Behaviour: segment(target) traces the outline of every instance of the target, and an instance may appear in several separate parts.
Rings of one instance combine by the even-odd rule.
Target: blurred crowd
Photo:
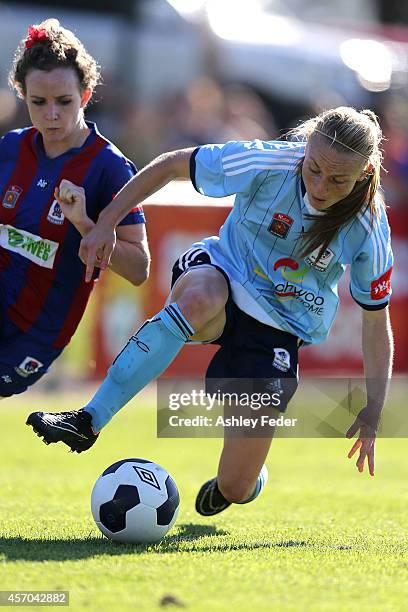
[[[260,139],[269,140],[281,137],[285,131],[295,126],[306,117],[314,115],[323,108],[317,104],[314,108],[297,109],[298,115],[294,115],[283,125],[266,101],[253,91],[241,85],[224,85],[209,77],[202,77],[192,82],[186,90],[165,99],[159,99],[156,104],[141,104],[136,94],[129,95],[125,87],[111,78],[105,76],[104,83],[97,88],[93,101],[87,111],[87,118],[97,122],[101,132],[114,141],[139,168],[164,151],[213,142],[223,142],[234,139]],[[379,115],[385,138],[383,146],[385,155],[384,160],[383,186],[387,203],[394,207],[407,205],[408,199],[408,99],[394,93],[386,98],[381,98],[381,106],[373,109]],[[13,128],[29,125],[29,118],[24,104],[8,89],[0,89],[0,135]],[[326,106],[335,106],[337,101],[331,100]]]
[[[156,105],[142,105],[136,98],[130,99],[125,92],[121,96],[119,87],[109,85],[102,88],[104,104],[94,106],[88,113],[88,118],[94,118],[104,133],[108,134],[136,163],[140,167],[162,152],[170,150],[213,142],[222,142],[234,139],[269,139],[278,137],[278,129],[273,116],[259,96],[250,90],[240,86],[222,86],[213,79],[207,77],[203,77],[192,82],[187,90],[157,101]]]

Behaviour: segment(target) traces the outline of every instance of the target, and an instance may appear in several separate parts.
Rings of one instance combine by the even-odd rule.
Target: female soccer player
[[[84,112],[99,78],[98,66],[72,32],[60,26],[57,20],[49,19],[37,26],[32,26],[17,50],[9,82],[26,102],[33,127],[11,131],[0,139],[0,285],[1,307],[0,350],[0,396],[9,396],[23,392],[41,377],[66,346],[81,320],[93,283],[85,283],[85,268],[78,256],[79,241],[93,228],[101,211],[135,173],[135,168],[116,147],[99,133],[95,124],[84,121]],[[113,270],[136,285],[142,283],[148,275],[149,258],[143,212],[140,207],[131,207],[118,228],[118,241],[110,264]]]
[[[102,267],[107,266],[115,242],[114,229],[135,201],[140,202],[174,177],[189,177],[197,190],[214,198],[236,193],[234,206],[218,236],[207,238],[182,255],[173,268],[173,287],[168,305],[141,326],[115,360],[99,390],[84,409],[61,414],[33,413],[27,420],[47,443],[61,441],[80,453],[96,441],[97,433],[143,387],[163,372],[187,341],[215,342],[221,346],[208,367],[208,379],[254,378],[267,389],[270,380],[277,381],[281,396],[280,412],[284,410],[296,387],[299,345],[324,341],[332,324],[338,305],[337,284],[347,264],[351,270],[350,292],[363,314],[362,340],[368,402],[346,434],[348,438],[360,433],[348,456],[360,450],[356,468],[362,473],[367,458],[370,475],[374,475],[374,447],[378,420],[384,403],[392,362],[392,340],[388,309],[392,263],[389,229],[384,205],[379,194],[382,132],[372,111],[341,107],[324,112],[299,126],[287,142],[234,142],[176,151],[159,156],[132,179],[100,216],[96,227],[81,241],[80,256],[87,265],[88,281],[100,254]],[[197,497],[196,508],[203,515],[217,514],[232,503],[245,503],[257,497],[267,477],[263,466],[273,435],[263,437],[225,438],[217,476],[203,485]]]

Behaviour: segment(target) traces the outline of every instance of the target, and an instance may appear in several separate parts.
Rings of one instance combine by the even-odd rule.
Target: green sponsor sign
[[[44,261],[48,261],[51,253],[51,245],[48,241],[40,239],[41,240],[36,240],[29,236],[21,233],[13,228],[8,228],[8,243],[11,248],[17,248],[24,249],[33,256]]]

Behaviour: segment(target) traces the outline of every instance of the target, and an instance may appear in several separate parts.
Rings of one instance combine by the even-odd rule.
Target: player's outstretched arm
[[[150,261],[150,257],[145,227],[144,223],[119,227],[117,231],[117,241],[111,263],[112,270],[136,286],[144,282],[148,276]],[[58,202],[65,217],[73,224],[84,238],[96,225],[88,216],[86,209],[86,197],[84,188],[75,184],[64,178],[53,193]]]
[[[118,226],[117,231],[117,242],[111,260],[110,266],[113,271],[138,287],[141,284],[148,278],[150,265],[150,256],[145,226],[144,222],[133,225]]]
[[[129,213],[132,208],[160,189],[170,181],[177,178],[190,178],[190,157],[195,148],[189,148],[163,154],[156,158],[129,181],[119,192],[114,199],[101,213],[96,224],[81,242],[79,253],[80,258],[86,266],[86,282],[91,280],[95,266],[105,269],[109,264],[116,240],[115,229],[119,222]]]
[[[366,458],[370,475],[374,476],[374,451],[377,432],[382,410],[386,400],[388,387],[392,372],[393,350],[393,340],[388,307],[383,309],[373,311],[363,310],[362,342],[364,366],[367,392],[367,405],[359,414],[347,432],[346,437],[351,438],[359,431],[358,438],[348,455],[349,459],[359,450],[359,454],[356,464],[359,472],[363,472]]]

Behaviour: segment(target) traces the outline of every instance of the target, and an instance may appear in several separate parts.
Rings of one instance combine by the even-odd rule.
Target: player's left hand
[[[379,415],[378,411],[366,406],[358,415],[354,422],[346,433],[346,438],[351,438],[359,431],[358,438],[348,454],[348,458],[352,458],[356,451],[360,450],[356,465],[358,472],[363,473],[365,461],[367,458],[368,467],[370,475],[374,477],[374,456],[376,437],[379,420]]]
[[[85,190],[80,186],[76,185],[67,179],[63,179],[58,187],[55,188],[54,195],[60,206],[65,217],[76,227],[84,225],[89,219],[86,212],[86,201]]]

